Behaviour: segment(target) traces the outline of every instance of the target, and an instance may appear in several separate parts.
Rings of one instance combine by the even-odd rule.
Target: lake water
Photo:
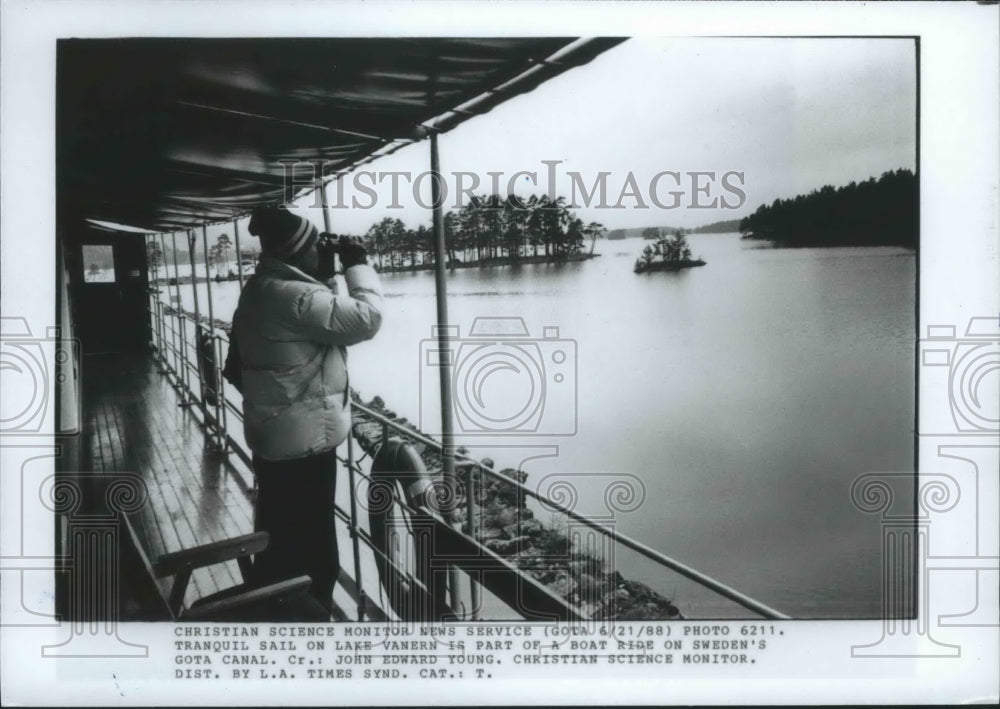
[[[894,248],[777,249],[730,234],[690,236],[693,253],[708,265],[678,273],[632,274],[632,264],[647,242],[637,239],[597,242],[598,259],[568,264],[457,270],[448,280],[450,321],[460,327],[459,374],[460,431],[536,428],[536,435],[462,437],[477,456],[492,455],[498,468],[523,466],[532,483],[564,496],[563,480],[573,486],[578,512],[605,516],[621,531],[790,615],[801,617],[878,617],[880,609],[882,531],[877,517],[859,512],[850,501],[851,482],[862,473],[913,470],[915,258],[913,252]],[[366,398],[379,393],[395,411],[434,431],[438,414],[436,370],[427,364],[436,307],[432,272],[383,275],[388,305],[378,338],[350,349],[351,382]],[[614,562],[623,575],[647,582],[673,600],[687,617],[733,616],[733,605],[633,554],[618,552]],[[468,333],[476,318],[522,318],[535,344],[512,345],[530,338],[508,336],[482,349]],[[631,512],[609,509],[604,496],[614,482],[629,481],[640,492]],[[238,292],[237,283],[214,284],[215,317],[230,318]],[[558,338],[544,339],[545,327],[558,327]],[[186,307],[191,308],[189,285],[180,287]]]

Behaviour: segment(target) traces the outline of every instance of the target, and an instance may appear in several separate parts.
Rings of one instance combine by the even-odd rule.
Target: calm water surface
[[[584,514],[612,516],[617,529],[795,617],[872,617],[880,614],[881,529],[877,519],[852,507],[850,483],[863,472],[913,470],[915,260],[913,252],[892,248],[777,249],[730,234],[691,236],[692,251],[709,265],[679,273],[633,275],[631,265],[646,243],[640,239],[597,242],[598,259],[571,264],[459,270],[448,276],[449,314],[465,344],[457,358],[480,357],[468,367],[456,393],[469,415],[459,422],[468,429],[493,425],[477,414],[519,422],[535,407],[543,385],[549,407],[533,418],[539,433],[564,433],[574,404],[578,423],[576,435],[463,437],[476,456],[491,454],[500,468],[522,465],[534,485],[571,482],[573,495],[558,484],[549,490]],[[366,397],[379,394],[399,413],[433,431],[438,415],[436,371],[425,362],[436,306],[431,272],[383,275],[388,304],[382,330],[374,341],[351,348],[351,383]],[[620,549],[614,562],[624,575],[645,581],[672,598],[688,617],[732,616],[733,606],[679,577]],[[508,344],[477,351],[467,336],[475,318],[520,317],[536,339],[554,325],[563,341],[524,346],[519,352],[541,364],[518,369]],[[229,318],[238,295],[236,283],[213,285],[217,317]],[[619,498],[616,512],[604,502],[609,484],[629,480],[639,498]],[[569,356],[557,365],[553,357],[558,350]],[[190,308],[190,285],[181,291]]]

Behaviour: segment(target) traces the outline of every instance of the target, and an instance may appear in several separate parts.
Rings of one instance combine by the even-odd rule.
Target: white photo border
[[[56,307],[55,268],[55,198],[54,164],[56,39],[69,37],[474,35],[635,36],[886,36],[919,38],[919,178],[921,193],[921,241],[919,253],[919,466],[928,497],[924,567],[920,575],[921,617],[904,631],[880,621],[791,621],[778,624],[785,634],[755,665],[742,668],[687,666],[652,673],[636,667],[603,667],[601,672],[524,665],[498,681],[413,679],[402,682],[189,682],[172,679],[172,625],[132,624],[121,631],[121,640],[148,651],[133,658],[51,658],[43,651],[64,641],[65,629],[51,617],[38,616],[30,623],[12,622],[23,612],[22,599],[52,593],[39,579],[53,548],[51,512],[25,504],[24,476],[52,473],[53,444],[35,440],[2,440],[0,557],[3,700],[6,704],[126,705],[367,704],[504,704],[873,703],[984,702],[998,700],[998,623],[997,476],[999,443],[995,432],[957,427],[948,373],[962,343],[993,342],[1000,322],[998,243],[1000,120],[998,5],[910,3],[483,3],[161,2],[83,2],[4,3],[2,23],[2,184],[0,260],[3,316],[23,317],[36,332],[51,326]],[[947,478],[955,484],[944,492],[930,483]]]

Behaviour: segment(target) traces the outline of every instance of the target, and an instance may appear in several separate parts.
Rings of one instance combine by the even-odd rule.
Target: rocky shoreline
[[[477,493],[477,535],[484,545],[580,609],[588,618],[631,620],[681,619],[682,615],[673,603],[644,584],[626,579],[618,571],[608,571],[603,560],[576,549],[569,536],[555,525],[541,523],[526,504],[524,496],[514,485],[482,473],[478,465],[459,466],[459,487],[455,520],[468,532],[465,497],[471,481]],[[352,431],[362,450],[373,456],[382,440],[382,424],[371,419],[355,407],[352,418]],[[416,428],[387,408],[380,396],[364,403],[352,390],[353,399],[394,422],[416,432]],[[441,479],[440,453],[420,443],[412,443],[433,478]],[[507,468],[498,472],[523,484],[529,476],[523,471]],[[493,469],[492,461],[484,459],[483,464]]]

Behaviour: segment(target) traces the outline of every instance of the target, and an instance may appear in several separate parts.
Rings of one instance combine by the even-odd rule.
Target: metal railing
[[[252,471],[252,454],[230,434],[230,414],[236,425],[243,425],[242,400],[235,400],[231,385],[222,377],[222,369],[229,342],[229,335],[215,326],[215,321],[185,312],[181,304],[176,260],[173,279],[177,285],[172,304],[161,301],[158,280],[151,281],[149,312],[154,321],[151,334],[160,370],[165,373],[178,391],[183,405],[196,407],[212,440],[221,452],[232,452]],[[672,571],[760,616],[771,619],[788,619],[786,615],[713,578],[614,529],[604,526],[530,488],[519,481],[457,451],[455,457],[462,468],[474,466],[484,475],[509,485],[520,494],[535,499],[548,508],[564,515],[610,541],[634,552],[661,567]],[[367,598],[361,565],[361,545],[365,547],[420,587],[420,581],[398,565],[374,543],[369,533],[360,527],[357,500],[360,479],[370,483],[373,479],[360,465],[356,457],[354,435],[348,435],[345,455],[337,458],[348,470],[348,486],[351,491],[348,509],[335,504],[335,515],[347,525],[353,556],[353,571],[358,621],[368,617],[385,619],[385,609]],[[393,433],[412,443],[417,443],[443,457],[445,452],[442,443],[399,423],[356,401],[351,401],[355,412],[381,426],[381,442],[388,441]],[[480,538],[475,507],[479,492],[473,486],[475,477],[470,471],[465,495],[450,497],[464,501],[469,535],[477,544]],[[213,357],[199,357],[198,337],[203,332],[209,336]],[[205,379],[217,382],[214,402],[208,401]],[[198,280],[192,264],[191,286],[196,289]],[[403,500],[396,502],[412,513],[427,511],[409,508]],[[206,363],[215,368],[210,377],[202,368]],[[206,282],[211,312],[211,282],[209,278]],[[478,609],[474,603],[468,615],[474,619]],[[192,386],[192,373],[198,380],[197,391]],[[169,293],[169,276],[162,284]]]
[[[547,507],[559,512],[617,543],[664,567],[680,574],[749,610],[766,618],[787,619],[786,615],[695,569],[615,530],[604,526],[556,502],[518,481],[464,454],[456,453],[456,458],[476,466],[483,473],[513,487],[519,492],[537,500]],[[393,430],[411,440],[420,443],[441,453],[443,448],[440,443],[391,420],[355,401],[353,406],[372,419],[381,423],[383,427],[383,440],[388,440],[388,429]],[[467,509],[467,517],[474,525],[474,520]],[[466,501],[475,495],[466,494]],[[476,536],[475,527],[472,533]]]
[[[166,375],[180,396],[183,407],[196,404],[208,433],[220,452],[233,452],[253,473],[251,453],[230,434],[229,415],[235,425],[242,425],[243,415],[241,404],[231,386],[221,375],[222,363],[229,344],[229,336],[213,326],[210,334],[214,347],[221,416],[216,417],[210,408],[200,401],[199,393],[191,387],[192,375],[199,376],[198,360],[188,355],[195,351],[195,342],[189,334],[197,329],[206,330],[209,326],[204,323],[197,323],[193,317],[182,309],[165,304],[156,297],[160,290],[153,285],[151,292],[151,305],[150,314],[155,320],[152,332],[154,338],[153,345],[160,371]],[[420,582],[379,549],[367,532],[360,528],[355,493],[358,488],[356,475],[371,481],[370,477],[355,461],[353,437],[348,437],[347,457],[338,456],[338,460],[347,467],[349,477],[348,485],[352,492],[349,509],[335,503],[334,514],[347,526],[352,547],[354,592],[358,621],[368,618],[386,620],[387,616],[379,604],[368,602],[362,577],[360,548],[362,544],[419,586]]]

